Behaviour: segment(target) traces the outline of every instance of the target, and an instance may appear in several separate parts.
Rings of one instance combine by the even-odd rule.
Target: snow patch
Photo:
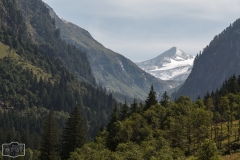
[[[115,57],[116,61],[120,66],[123,71],[125,71],[124,67],[121,61],[117,56],[116,59]]]
[[[185,60],[181,57],[176,57],[176,60],[183,60],[183,61]]]
[[[169,70],[174,68],[187,66],[191,66],[193,65],[194,57],[193,59],[189,59],[180,61],[175,61],[177,60],[170,59],[170,63],[164,63],[162,67],[160,68],[156,67],[156,69],[152,70],[150,70],[150,72],[154,71]]]

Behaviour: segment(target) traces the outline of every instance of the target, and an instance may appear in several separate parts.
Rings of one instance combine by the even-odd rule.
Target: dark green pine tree
[[[80,111],[76,105],[74,108],[74,110],[70,115],[70,116],[67,121],[64,128],[62,137],[61,142],[62,140],[61,149],[61,156],[62,160],[65,160],[69,158],[70,154],[70,152],[72,152],[77,148],[79,148],[83,146],[86,141],[86,133],[81,116]]]
[[[41,138],[41,145],[40,150],[41,154],[39,158],[41,159],[39,160],[56,160],[60,159],[59,155],[58,154],[58,134],[57,130],[56,123],[54,120],[53,111],[50,111],[48,116],[44,124],[43,129],[42,135]]]
[[[142,102],[142,100],[139,104],[139,111],[141,114],[144,110],[145,106]]]
[[[126,99],[125,102],[121,108],[121,109],[120,113],[119,118],[121,121],[128,117],[129,113],[129,107],[126,102]]]
[[[156,91],[155,93],[154,88],[152,84],[150,90],[150,91],[148,95],[148,97],[145,102],[145,106],[144,110],[146,110],[150,108],[152,106],[158,103],[157,99],[156,98]]]
[[[229,78],[228,83],[229,84],[228,89],[230,92],[235,94],[239,91],[239,87],[236,76],[235,77],[235,73],[233,76]]]
[[[162,99],[160,100],[160,104],[165,107],[167,107],[169,103],[170,100],[169,95],[168,97],[166,90],[162,96]]]
[[[108,146],[106,147],[113,151],[115,151],[116,148],[119,143],[119,140],[117,135],[118,129],[116,128],[115,121],[116,123],[119,119],[118,107],[116,106],[115,105],[113,112],[112,112],[110,121],[107,126],[107,130],[109,134],[108,135],[106,145]]]
[[[139,108],[136,98],[134,98],[132,105],[131,103],[130,111],[131,113],[135,113],[139,112]]]

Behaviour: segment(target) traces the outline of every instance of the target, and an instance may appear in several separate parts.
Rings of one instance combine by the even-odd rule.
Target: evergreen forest
[[[148,96],[144,104],[134,102],[130,105],[124,104],[121,108],[116,106],[111,114],[111,118],[107,126],[99,131],[98,134],[92,142],[86,144],[82,147],[75,150],[70,155],[70,160],[79,159],[137,159],[182,160],[221,160],[224,156],[234,154],[239,152],[240,144],[240,78],[234,75],[225,81],[221,88],[211,93],[206,93],[203,100],[199,98],[193,103],[190,98],[184,96],[180,96],[172,102],[166,92],[162,96],[160,102],[157,101],[153,86],[151,88]]]

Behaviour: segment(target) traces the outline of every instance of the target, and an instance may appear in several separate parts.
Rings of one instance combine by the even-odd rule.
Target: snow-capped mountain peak
[[[152,59],[145,61],[136,63],[139,67],[146,71],[154,76],[163,80],[174,80],[183,81],[187,78],[191,71],[193,64],[194,59],[195,57],[184,52],[176,47],[172,47],[172,48],[168,50],[156,57]]]

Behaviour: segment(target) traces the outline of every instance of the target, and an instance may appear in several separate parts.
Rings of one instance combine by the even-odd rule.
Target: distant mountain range
[[[162,80],[175,80],[177,81],[184,82],[187,78],[191,71],[193,65],[194,57],[194,56],[185,53],[181,50],[176,47],[172,47],[172,48],[168,50],[156,57],[152,59],[141,62],[137,62],[136,64],[141,68],[152,75]]]
[[[46,4],[50,11],[50,14],[55,20],[56,27],[60,29],[61,36],[67,43],[72,44],[76,46],[82,50],[86,52],[92,71],[98,85],[100,85],[106,88],[110,91],[120,93],[127,96],[136,98],[144,100],[149,92],[151,84],[153,84],[157,93],[162,94],[165,90],[167,91],[179,85],[179,82],[172,80],[166,81],[158,79],[142,70],[134,63],[130,60],[119,54],[107,48],[106,48],[92,37],[89,32],[82,28],[77,26],[74,24],[65,20],[59,18],[51,8]]]
[[[238,19],[221,33],[219,35],[215,36],[213,40],[205,48],[200,54],[196,56],[192,70],[192,71],[182,86],[173,96],[175,98],[181,95],[185,95],[191,97],[194,101],[199,95],[202,99],[207,90],[210,93],[218,88],[222,86],[222,85],[228,78],[234,74],[237,76],[240,75],[240,19]]]

